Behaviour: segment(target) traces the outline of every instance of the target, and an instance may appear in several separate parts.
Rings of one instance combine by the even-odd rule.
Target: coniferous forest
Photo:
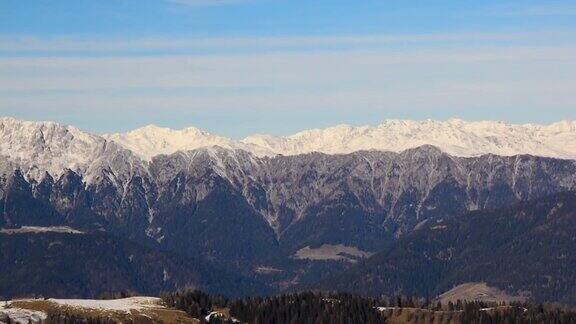
[[[132,324],[173,323],[222,323],[287,324],[296,323],[300,324],[389,323],[429,324],[436,323],[471,324],[496,324],[500,323],[521,324],[549,323],[558,324],[576,323],[576,311],[559,305],[521,302],[503,303],[458,300],[445,303],[435,300],[402,296],[395,296],[375,298],[345,293],[334,293],[309,291],[272,296],[231,299],[215,295],[211,295],[199,290],[181,290],[183,291],[161,293],[161,297],[167,312],[179,312],[179,317],[165,317],[161,319],[148,316],[144,313],[129,315],[123,318],[115,317],[106,312],[81,314],[69,308],[55,308],[47,310],[47,317],[42,324],[72,324],[76,323],[95,324],[127,323]],[[8,318],[0,318],[0,323],[22,323]]]
[[[217,296],[212,296],[197,290],[161,294],[162,299],[167,305],[184,311],[189,315],[206,323],[232,323],[236,322],[261,324],[268,323],[335,323],[465,323],[480,324],[503,323],[576,323],[576,311],[550,304],[522,303],[518,302],[508,303],[490,303],[475,301],[459,301],[443,304],[439,301],[401,296],[374,298],[344,293],[305,292],[266,297],[247,298],[232,300]]]

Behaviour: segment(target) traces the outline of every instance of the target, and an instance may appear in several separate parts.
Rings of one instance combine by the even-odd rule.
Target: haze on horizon
[[[343,123],[355,125],[376,125],[385,119],[429,119],[500,120],[512,123],[546,123],[576,119],[576,7],[572,1],[487,1],[481,2],[428,1],[424,3],[399,1],[341,1],[233,0],[57,1],[8,0],[0,2],[0,115],[29,120],[49,120],[73,125],[97,133],[122,132],[151,123],[176,129],[192,126],[236,139],[255,133],[283,135],[311,128],[320,128]]]

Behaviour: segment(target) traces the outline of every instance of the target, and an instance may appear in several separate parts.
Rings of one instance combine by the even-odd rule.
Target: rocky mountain
[[[21,169],[25,174],[37,179],[41,177],[47,172],[54,177],[58,177],[67,169],[84,173],[91,162],[103,155],[107,145],[106,141],[98,136],[89,134],[71,126],[64,126],[50,122],[41,123],[21,121],[3,117],[0,121],[0,154],[3,162],[0,166],[3,173],[10,172],[16,168]]]
[[[158,131],[150,127],[130,135],[101,137],[84,133],[74,128],[51,123],[32,123],[3,118],[0,123],[2,144],[0,150],[0,227],[9,228],[24,226],[70,226],[85,231],[98,231],[127,240],[157,251],[167,252],[224,267],[277,289],[283,289],[315,281],[334,272],[346,269],[362,258],[384,249],[412,231],[450,216],[464,215],[470,211],[497,208],[563,191],[576,189],[576,161],[528,155],[502,156],[488,154],[475,157],[462,157],[451,155],[434,146],[426,145],[396,153],[373,150],[331,155],[318,152],[298,155],[261,156],[212,135],[189,129],[171,141],[163,141],[163,136],[173,136],[169,130]],[[225,146],[192,146],[197,136],[208,145],[219,143]],[[156,145],[165,145],[165,150],[156,155]],[[178,147],[195,149],[170,152]],[[132,140],[134,136],[147,139],[142,142]]]
[[[576,192],[561,193],[508,207],[489,211],[476,211],[461,217],[453,217],[428,223],[412,233],[407,235],[391,246],[347,271],[327,279],[320,286],[324,288],[366,293],[375,295],[386,294],[401,294],[421,296],[435,296],[456,286],[470,282],[485,282],[515,295],[522,295],[537,301],[556,301],[572,305],[576,304],[576,288],[573,283],[576,279],[576,256],[573,252],[576,248]]]

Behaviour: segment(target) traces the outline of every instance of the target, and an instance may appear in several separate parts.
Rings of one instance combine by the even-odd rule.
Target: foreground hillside
[[[476,301],[457,301],[443,304],[438,301],[400,297],[382,298],[369,298],[347,294],[320,293],[308,292],[270,297],[258,297],[233,300],[212,296],[197,290],[163,294],[161,298],[145,297],[135,297],[113,300],[33,299],[17,300],[0,303],[0,322],[13,323],[42,323],[46,324],[73,323],[260,323],[298,323],[307,324],[324,323],[328,324],[371,323],[423,324],[442,323],[464,324],[475,323],[576,323],[576,312],[549,305],[520,303],[505,304]]]
[[[200,321],[191,317],[182,311],[165,307],[160,298],[150,297],[132,297],[123,299],[109,300],[63,299],[24,299],[5,302],[0,302],[0,323],[13,323],[34,324],[38,323],[47,324],[74,323],[199,323]]]
[[[413,233],[402,238],[395,244],[349,270],[326,280],[319,286],[328,289],[366,293],[374,295],[399,293],[420,296],[434,296],[465,282],[486,282],[511,294],[539,301],[555,301],[576,305],[576,236],[576,192],[567,192],[501,209],[489,211],[477,211],[461,217],[455,217],[426,223]]]

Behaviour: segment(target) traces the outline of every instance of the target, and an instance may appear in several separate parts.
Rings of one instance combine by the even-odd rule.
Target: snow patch
[[[11,323],[21,324],[38,323],[44,323],[48,316],[44,312],[18,308],[12,307],[10,302],[0,301],[0,323],[8,322],[8,318]]]
[[[50,299],[47,301],[53,302],[60,305],[80,308],[98,310],[119,311],[128,312],[132,310],[143,310],[149,308],[154,308],[161,307],[161,299],[154,297],[131,297],[129,298],[110,300],[100,300],[78,299]]]
[[[283,270],[274,267],[268,266],[259,266],[254,269],[255,274],[256,273],[261,274],[274,274],[283,272]]]
[[[240,321],[233,317],[229,316],[230,315],[220,311],[211,311],[206,317],[205,315],[205,319],[207,322],[211,322],[213,320],[221,321],[225,321],[227,320],[232,322],[233,323],[240,323]]]
[[[361,259],[371,256],[373,253],[363,251],[355,247],[346,246],[341,244],[336,245],[324,244],[318,248],[311,248],[307,246],[297,251],[293,257],[296,259],[306,259],[316,261],[334,260],[343,261],[354,263]]]
[[[455,302],[458,300],[465,300],[472,301],[474,300],[488,302],[501,302],[524,301],[529,297],[529,292],[519,292],[516,296],[506,292],[498,288],[489,286],[483,282],[469,282],[457,286],[437,297],[443,303],[447,303],[450,301]]]
[[[7,234],[13,234],[36,233],[47,233],[52,232],[56,233],[79,234],[84,234],[84,232],[77,230],[67,226],[52,226],[48,227],[30,226],[23,226],[19,228],[4,228],[0,229],[0,233]]]

